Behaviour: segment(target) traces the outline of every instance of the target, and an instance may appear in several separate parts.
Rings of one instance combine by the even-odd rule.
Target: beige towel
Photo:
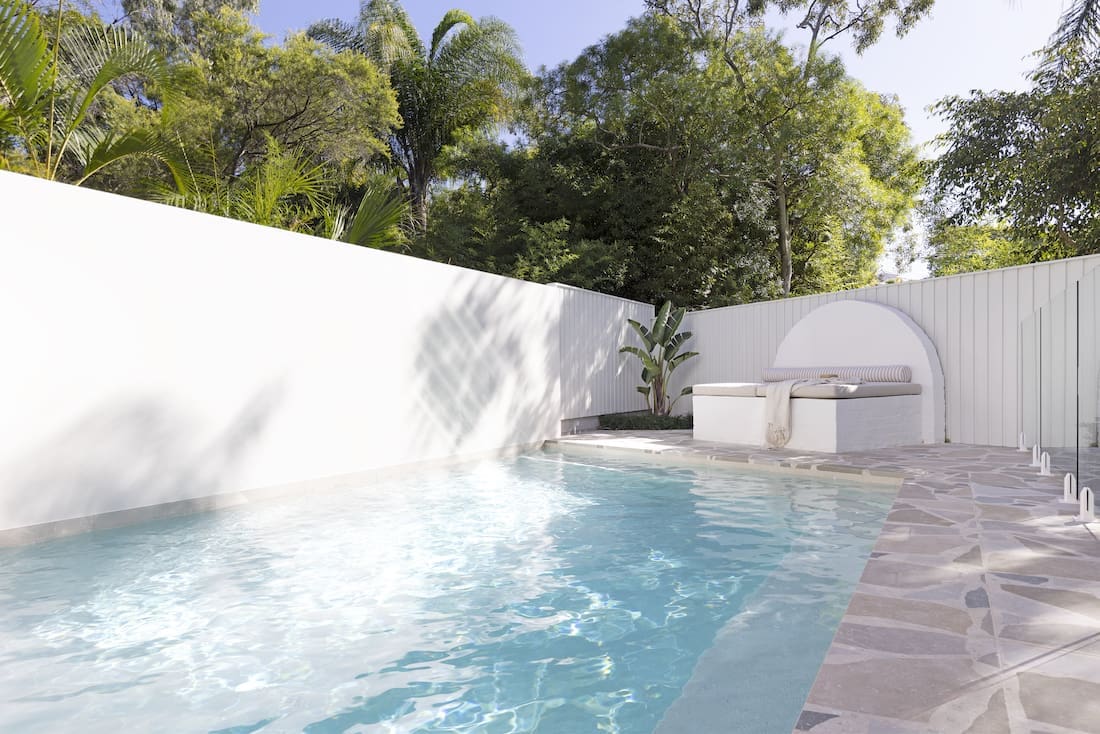
[[[790,441],[790,396],[794,387],[800,384],[819,381],[800,380],[799,379],[768,383],[766,389],[765,419],[766,423],[765,439],[768,446],[772,448],[782,448]]]
[[[861,378],[838,378],[834,375],[822,375],[821,379],[797,379],[768,383],[766,389],[765,419],[766,423],[765,439],[768,447],[781,448],[787,445],[791,436],[791,414],[790,405],[791,393],[796,386],[834,383],[843,384],[862,384]]]

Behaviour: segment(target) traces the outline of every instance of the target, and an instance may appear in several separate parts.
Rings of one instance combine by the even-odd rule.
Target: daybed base
[[[802,385],[791,394],[791,437],[786,449],[833,453],[862,451],[901,445],[922,444],[920,386],[909,383],[868,383],[861,385]],[[694,438],[698,440],[765,447],[765,388],[751,383],[727,383],[714,385],[699,385],[693,398]],[[800,391],[812,394],[816,387],[815,397],[797,397]],[[876,396],[858,397],[859,391],[852,388],[862,388],[862,394]]]

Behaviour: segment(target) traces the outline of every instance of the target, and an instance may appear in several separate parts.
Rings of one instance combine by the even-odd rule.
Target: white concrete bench
[[[766,381],[839,375],[838,383],[797,385],[792,391],[790,449],[836,453],[924,443],[943,443],[945,416],[943,373],[934,346],[917,324],[900,311],[880,304],[852,301],[831,302],[807,315],[791,329],[777,351],[775,362],[779,371],[765,370]],[[702,383],[693,386],[694,437],[699,440],[754,446],[766,446],[766,383]],[[842,384],[845,377],[869,376],[873,381]],[[867,365],[849,368],[830,366],[843,363]]]

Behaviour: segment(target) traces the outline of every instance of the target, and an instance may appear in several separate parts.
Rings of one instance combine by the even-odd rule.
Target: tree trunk
[[[777,201],[777,220],[778,240],[781,262],[782,295],[786,296],[790,295],[792,276],[792,259],[790,233],[790,226],[787,195],[781,169],[777,168],[775,186]]]
[[[418,232],[426,231],[428,223],[428,191],[430,184],[430,179],[425,179],[416,172],[410,172],[408,183],[409,187],[410,203],[412,211],[413,225]]]

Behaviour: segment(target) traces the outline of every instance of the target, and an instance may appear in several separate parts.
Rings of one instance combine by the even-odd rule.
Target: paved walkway
[[[764,450],[692,441],[690,431],[593,433],[562,438],[560,444],[659,454],[678,460],[727,461],[778,470],[840,473],[866,481],[901,482],[898,494],[804,707],[795,731],[817,734],[885,734],[919,732],[1100,734],[1100,522],[1086,526],[1073,520],[1077,509],[1061,502],[1061,478],[1038,478],[1027,454],[1001,448],[959,445],[921,446],[839,455]]]

